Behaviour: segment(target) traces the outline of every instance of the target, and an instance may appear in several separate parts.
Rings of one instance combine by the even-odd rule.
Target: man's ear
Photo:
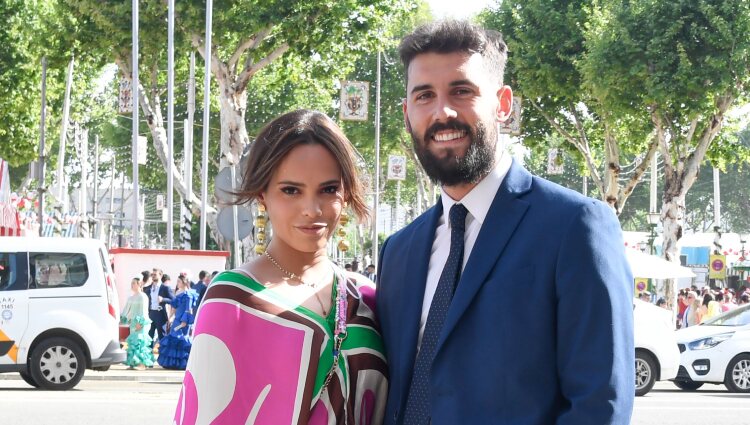
[[[513,98],[512,89],[507,85],[502,87],[497,91],[498,103],[498,107],[496,113],[496,117],[498,122],[505,122],[510,116],[512,112],[512,108]]]

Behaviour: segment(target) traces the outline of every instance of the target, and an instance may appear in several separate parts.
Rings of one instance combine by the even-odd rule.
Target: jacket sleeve
[[[592,201],[581,208],[564,231],[556,271],[556,291],[558,299],[557,320],[557,334],[558,346],[556,358],[561,390],[570,405],[557,419],[559,425],[596,424],[629,424],[634,400],[634,389],[633,280],[625,255],[620,224],[611,209],[600,201]]]

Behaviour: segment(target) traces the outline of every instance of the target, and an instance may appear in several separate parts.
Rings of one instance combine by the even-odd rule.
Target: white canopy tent
[[[630,248],[626,248],[626,256],[631,268],[634,277],[658,279],[665,279],[690,278],[695,277],[694,272],[689,268],[668,261],[660,257],[643,253],[638,250]]]

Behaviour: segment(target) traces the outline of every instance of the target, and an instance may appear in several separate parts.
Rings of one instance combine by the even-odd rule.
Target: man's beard
[[[412,128],[410,132],[415,152],[427,175],[434,183],[447,186],[452,186],[465,183],[472,184],[477,183],[489,173],[494,166],[497,137],[495,128],[486,126],[484,122],[478,121],[474,129],[469,125],[453,120],[443,123],[435,123],[427,129],[424,135],[424,140],[420,140]],[[459,158],[452,150],[446,157],[439,158],[427,148],[428,143],[440,143],[433,140],[434,133],[443,130],[454,130],[465,131],[470,143],[464,156]]]

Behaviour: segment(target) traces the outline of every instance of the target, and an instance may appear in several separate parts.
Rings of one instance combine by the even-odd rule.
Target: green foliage
[[[688,139],[691,122],[699,120],[695,133],[699,135],[710,123],[709,117],[716,112],[720,98],[727,96],[737,99],[746,98],[750,76],[750,3],[742,0],[678,0],[666,2],[645,0],[641,1],[602,1],[593,13],[595,17],[587,31],[587,44],[589,53],[580,66],[586,75],[585,83],[589,90],[604,103],[609,104],[615,114],[635,116],[647,114],[658,114],[669,127],[678,157],[683,157],[696,142]]]

